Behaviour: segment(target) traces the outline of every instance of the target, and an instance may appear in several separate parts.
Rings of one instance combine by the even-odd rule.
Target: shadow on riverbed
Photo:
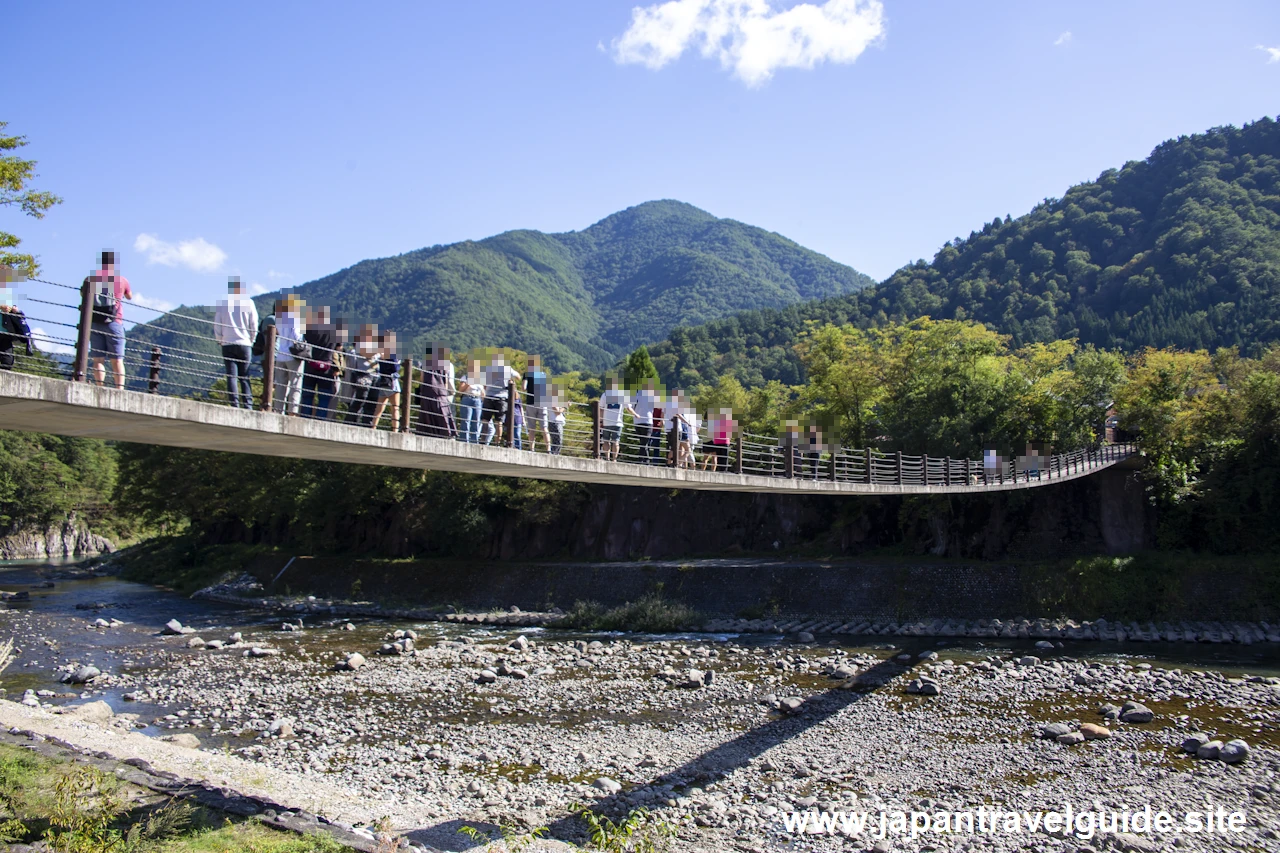
[[[874,665],[861,673],[852,681],[809,697],[795,714],[773,719],[751,729],[649,782],[594,801],[590,807],[598,814],[623,817],[634,807],[652,804],[651,795],[658,803],[675,796],[670,788],[686,786],[705,787],[726,778],[770,749],[787,741],[822,723],[909,670],[911,665],[889,659]],[[408,833],[409,838],[443,850],[461,851],[484,847],[483,842],[473,841],[458,832],[468,821],[451,820]],[[549,837],[564,840],[580,840],[585,837],[585,825],[579,817],[570,813],[548,824]]]

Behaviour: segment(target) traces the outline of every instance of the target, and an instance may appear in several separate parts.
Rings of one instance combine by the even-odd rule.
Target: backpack
[[[251,355],[258,357],[264,356],[265,351],[265,330],[269,325],[274,327],[274,315],[269,315],[260,321],[257,334],[251,348]]]
[[[92,323],[109,323],[115,321],[117,304],[115,297],[114,276],[109,276],[104,279],[95,275],[89,280],[92,288]]]

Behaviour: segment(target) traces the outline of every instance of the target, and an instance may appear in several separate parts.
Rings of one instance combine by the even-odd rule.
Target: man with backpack
[[[125,383],[124,362],[125,340],[122,299],[133,299],[130,283],[126,278],[116,272],[114,251],[104,250],[100,257],[100,268],[85,278],[82,287],[92,300],[92,309],[90,335],[90,353],[96,382],[100,385],[105,384],[105,360],[110,359],[116,387],[123,391]]]
[[[228,281],[228,296],[217,301],[215,308],[215,335],[221,348],[225,368],[228,400],[233,407],[253,409],[252,394],[248,371],[252,343],[258,324],[258,314],[256,306],[252,299],[243,293],[239,276],[231,276]]]
[[[34,356],[30,329],[21,310],[6,301],[0,301],[0,369],[10,370],[14,367],[15,357],[12,350],[15,345],[24,346],[27,357]]]

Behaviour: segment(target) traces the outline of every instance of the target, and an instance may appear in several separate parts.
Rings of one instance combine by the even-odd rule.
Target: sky
[[[40,222],[0,208],[0,230],[16,233],[53,281],[78,284],[102,248],[114,248],[140,299],[158,307],[211,303],[235,274],[256,292],[304,283],[370,258],[522,228],[577,231],[621,208],[670,197],[783,235],[879,279],[998,215],[1019,214],[1110,167],[1144,157],[1164,139],[1280,114],[1280,2],[1042,2],[924,3],[893,0],[677,0],[653,4],[609,0],[335,3],[54,3],[14,0],[8,4],[0,119],[30,142],[20,153],[38,161],[36,186],[65,199]]]

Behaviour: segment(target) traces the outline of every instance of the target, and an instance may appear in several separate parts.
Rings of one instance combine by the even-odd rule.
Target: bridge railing
[[[684,404],[677,421],[668,407],[648,425],[599,408],[599,401],[570,401],[540,389],[536,394],[514,381],[500,388],[488,387],[478,415],[462,393],[437,401],[421,395],[423,362],[379,348],[371,376],[352,369],[371,355],[346,348],[328,349],[285,337],[268,325],[263,356],[246,367],[251,392],[243,404],[282,415],[322,417],[374,429],[391,430],[625,464],[673,466],[753,476],[905,487],[996,486],[1032,483],[1077,475],[1112,463],[1135,452],[1130,445],[1109,445],[1040,457],[967,459],[885,452],[874,448],[810,447],[807,435],[771,436],[737,430],[717,447],[708,425]],[[114,377],[112,358],[104,359],[105,377],[130,390],[229,404],[227,363],[216,340],[214,318],[191,312],[179,313],[121,298],[121,315],[125,325],[157,320],[174,345],[124,344],[124,377]],[[26,284],[40,291],[21,294],[37,353],[14,347],[14,370],[81,381],[96,381],[97,339],[88,289],[32,278]],[[339,351],[347,366],[332,382],[309,380],[305,362],[332,363]],[[295,343],[303,348],[302,356],[290,350]]]

